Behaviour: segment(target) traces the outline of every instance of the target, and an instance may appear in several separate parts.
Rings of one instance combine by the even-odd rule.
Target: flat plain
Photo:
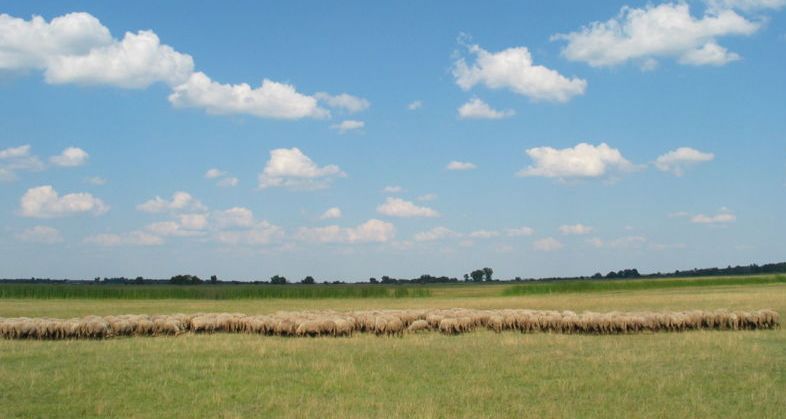
[[[397,337],[380,337],[364,334],[346,338],[294,338],[238,334],[192,335],[61,341],[0,340],[0,417],[153,416],[180,417],[210,416],[423,417],[781,417],[786,409],[786,331],[782,329],[754,331],[702,331],[602,336],[478,331],[452,337],[435,333]],[[271,313],[280,310],[348,310],[398,308],[522,308],[585,311],[611,311],[717,309],[754,310],[768,307],[786,315],[786,285],[777,282],[736,285],[686,286],[658,289],[603,290],[512,295],[507,284],[428,286],[428,297],[382,298],[278,298],[223,300],[168,299],[0,299],[0,317],[63,317],[137,313],[156,314],[203,312]]]

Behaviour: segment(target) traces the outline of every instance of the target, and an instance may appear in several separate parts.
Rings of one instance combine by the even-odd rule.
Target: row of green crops
[[[213,285],[187,286],[163,285],[102,285],[80,284],[0,284],[0,298],[76,299],[213,299],[217,300],[236,299],[294,298],[301,299],[351,298],[391,298],[428,297],[430,293],[429,289],[418,287],[396,287],[361,285]]]
[[[554,293],[572,293],[614,291],[643,290],[669,288],[717,286],[779,284],[786,284],[786,276],[779,275],[775,276],[727,277],[710,277],[690,279],[640,279],[618,280],[566,280],[535,282],[503,288],[502,294],[507,296],[549,294]]]

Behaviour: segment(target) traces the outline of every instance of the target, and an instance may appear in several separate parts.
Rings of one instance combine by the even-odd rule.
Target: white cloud
[[[195,213],[190,214],[180,214],[178,218],[180,225],[184,228],[192,230],[200,230],[205,229],[208,225],[208,216],[205,214]]]
[[[513,228],[505,230],[508,237],[513,237],[530,236],[534,234],[534,229],[526,226],[522,226],[524,227]]]
[[[414,236],[414,240],[419,242],[424,241],[434,241],[446,239],[457,238],[461,237],[461,234],[449,229],[445,227],[439,226],[427,231],[416,233]]]
[[[474,238],[485,239],[492,238],[500,236],[500,234],[498,231],[482,230],[475,230],[477,231],[470,232],[467,237]]]
[[[533,243],[533,247],[535,250],[547,252],[559,250],[565,246],[561,242],[551,237],[548,237],[543,239],[538,240]]]
[[[160,237],[156,235],[141,231],[133,231],[126,234],[100,234],[89,236],[84,239],[84,243],[107,247],[112,247],[129,245],[132,246],[158,246],[164,244],[164,240]]]
[[[344,134],[351,131],[355,131],[364,128],[365,124],[363,121],[353,120],[345,120],[339,123],[331,125],[331,129],[332,128],[336,130],[340,132],[338,133]]]
[[[411,111],[417,110],[421,108],[422,108],[423,104],[422,101],[418,100],[412,102],[407,105],[407,109]]]
[[[589,239],[588,238],[587,243],[593,246],[593,247],[600,248],[604,247],[605,243],[601,238],[595,237],[596,238]]]
[[[38,158],[30,153],[31,145],[21,145],[23,146],[12,147],[4,149],[0,149],[0,181],[11,181],[16,179],[16,172],[21,171],[36,171],[44,169],[44,164]]]
[[[28,189],[21,199],[19,214],[25,217],[42,218],[51,218],[88,213],[99,215],[107,212],[110,208],[104,202],[88,193],[73,193],[60,196],[58,194],[51,185],[46,185]]]
[[[0,69],[11,70],[44,69],[52,58],[61,55],[76,55],[87,54],[93,48],[109,45],[112,41],[111,33],[94,17],[87,13],[71,13],[54,18],[48,23],[41,16],[33,16],[29,21],[4,14],[0,14]]]
[[[152,31],[140,31],[136,34],[127,32],[122,41],[116,41],[106,46],[94,48],[84,55],[57,55],[49,60],[45,74],[46,81],[53,84],[74,83],[88,85],[105,84],[125,88],[144,88],[159,81],[174,86],[185,82],[193,72],[194,64],[191,56],[177,52],[172,47],[161,44],[157,35]]]
[[[222,187],[234,187],[239,183],[239,179],[233,176],[229,176],[228,172],[215,168],[211,168],[204,173],[204,178],[209,179],[218,179],[215,185]]]
[[[242,207],[235,207],[214,213],[210,216],[216,220],[215,221],[219,228],[236,227],[250,227],[254,225],[255,221],[253,213],[250,209]]]
[[[233,177],[229,176],[231,177],[225,177],[219,180],[216,184],[217,186],[224,187],[233,187],[238,185],[239,181],[238,177]]]
[[[108,181],[104,178],[98,176],[95,176],[91,177],[85,178],[85,182],[91,184],[91,185],[100,186],[107,184]]]
[[[647,241],[646,237],[640,236],[628,236],[615,239],[611,241],[607,244],[609,248],[620,249],[633,249],[642,247]]]
[[[86,163],[89,157],[88,153],[81,149],[76,147],[67,147],[61,154],[50,157],[50,162],[56,166],[65,167],[73,167],[80,166]]]
[[[485,102],[478,98],[474,98],[469,101],[458,108],[458,114],[461,119],[501,119],[515,115],[515,111],[508,109],[510,110],[499,111],[492,108]]]
[[[318,92],[313,96],[318,100],[323,102],[329,107],[342,109],[350,113],[355,113],[363,111],[370,107],[370,102],[366,99],[353,96],[345,93],[337,95],[333,95],[323,92]]]
[[[385,193],[395,194],[404,192],[404,188],[400,186],[396,185],[388,185],[390,186],[385,186],[382,191]]]
[[[297,148],[286,149],[281,148],[270,151],[270,158],[259,177],[259,187],[263,189],[275,187],[283,187],[293,189],[318,189],[328,187],[333,178],[347,176],[337,165],[318,166],[306,155]]]
[[[605,22],[594,22],[576,32],[555,35],[551,39],[568,41],[561,53],[569,60],[585,62],[594,67],[616,66],[631,60],[638,60],[651,68],[657,57],[675,57],[682,63],[696,65],[712,64],[720,65],[739,59],[738,55],[728,51],[716,42],[717,37],[736,35],[749,35],[755,32],[761,27],[761,23],[750,21],[729,9],[708,12],[700,18],[692,17],[688,3],[680,2],[646,6],[642,8],[623,7],[617,16]]]
[[[534,160],[534,165],[522,170],[517,173],[518,176],[536,176],[560,178],[585,177],[597,177],[605,175],[611,169],[617,169],[623,171],[633,170],[634,166],[622,156],[619,150],[609,147],[605,142],[597,146],[581,143],[572,148],[558,149],[550,147],[537,147],[526,150],[527,155]]]
[[[732,213],[727,210],[723,210],[717,214],[713,215],[698,214],[690,218],[691,223],[705,224],[726,224],[731,223],[736,221],[736,215]]]
[[[747,12],[753,12],[768,9],[779,9],[786,6],[786,0],[706,0],[708,8],[713,11],[720,11],[728,9],[735,9]]]
[[[336,207],[334,207],[327,209],[320,217],[320,219],[336,219],[341,218],[342,214],[342,212],[340,208]]]
[[[198,236],[204,234],[203,232],[188,229],[176,222],[172,221],[164,221],[150,224],[145,228],[147,231],[157,236],[189,237]]]
[[[57,229],[47,226],[37,225],[23,231],[16,236],[19,240],[27,242],[47,244],[54,244],[64,241],[60,233]]]
[[[559,231],[564,235],[582,235],[587,234],[593,231],[594,228],[580,224],[576,224],[574,225],[563,225],[559,227]]]
[[[457,60],[453,68],[453,74],[457,83],[462,89],[467,90],[478,84],[482,84],[491,89],[507,88],[518,94],[526,96],[535,101],[567,102],[574,96],[584,94],[588,82],[577,78],[567,78],[556,71],[540,65],[533,65],[531,54],[526,47],[510,48],[493,54],[477,45],[469,45],[467,51],[475,56],[475,62],[468,65],[463,57]]]
[[[173,194],[170,200],[163,199],[159,196],[136,206],[138,210],[144,212],[153,213],[185,211],[203,211],[207,209],[201,202],[186,192],[178,191]]]
[[[309,242],[324,243],[349,243],[387,242],[395,238],[395,228],[393,224],[376,219],[372,219],[355,227],[345,228],[334,225],[324,227],[308,228],[300,228],[296,234],[297,239]]]
[[[297,92],[294,86],[265,79],[255,89],[246,83],[224,84],[213,81],[204,73],[194,71],[194,62],[191,56],[162,43],[156,33],[150,30],[127,32],[121,40],[113,39],[110,32],[98,19],[87,13],[72,13],[52,19],[50,23],[36,15],[28,21],[0,13],[0,70],[23,71],[32,69],[43,70],[47,83],[74,83],[84,85],[109,85],[125,88],[144,88],[156,82],[162,82],[174,88],[168,99],[174,107],[199,107],[212,114],[245,114],[266,118],[291,119],[330,117],[330,112],[319,106],[319,99],[330,106],[354,112],[368,108],[369,101],[345,93],[333,96],[323,93],[311,96]],[[0,175],[8,170],[0,169]]]
[[[425,207],[420,207],[409,201],[397,198],[388,197],[385,202],[377,207],[377,212],[384,215],[396,217],[438,217],[439,213],[431,208]]]
[[[677,176],[682,176],[687,167],[698,163],[711,161],[715,157],[713,153],[708,153],[687,147],[680,147],[658,157],[655,162],[655,166],[660,170],[665,172],[669,172]]]
[[[173,91],[168,100],[176,107],[194,107],[203,108],[210,114],[247,114],[259,117],[280,119],[323,118],[330,115],[326,110],[318,106],[317,100],[313,97],[298,93],[293,86],[264,79],[259,87],[253,88],[246,83],[236,84],[223,84],[212,81],[208,76],[201,72],[194,72],[186,82],[173,88]]]
[[[418,196],[416,199],[423,202],[433,201],[437,199],[437,195],[433,193],[428,193]]]
[[[264,221],[255,222],[249,229],[243,230],[220,231],[216,233],[216,240],[224,244],[237,245],[265,245],[284,238],[284,232],[282,228]]]
[[[225,176],[227,174],[226,172],[216,168],[212,168],[208,170],[207,170],[204,176],[207,179],[213,179]]]
[[[468,162],[455,161],[451,161],[446,167],[447,170],[461,170],[459,171],[468,170],[472,170],[478,167],[474,163]]]
[[[680,57],[678,61],[683,64],[698,66],[705,65],[713,65],[720,66],[730,62],[739,60],[741,57],[737,54],[729,51],[714,42],[709,42],[701,47],[686,52]]]

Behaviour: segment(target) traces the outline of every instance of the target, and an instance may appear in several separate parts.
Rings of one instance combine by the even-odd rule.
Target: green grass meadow
[[[349,338],[286,338],[239,334],[185,335],[177,337],[120,338],[101,341],[0,341],[0,417],[477,417],[726,417],[777,418],[786,413],[786,329],[766,331],[707,331],[609,336],[475,332],[452,337],[434,333],[390,338],[360,335]],[[583,290],[531,294],[509,291],[510,285],[431,286],[427,296],[400,298],[385,296],[318,298],[198,299],[0,298],[0,316],[72,317],[93,314],[203,312],[221,311],[263,313],[280,310],[406,308],[519,308],[604,311],[771,308],[786,316],[786,284],[775,280],[740,283],[731,282],[659,288]]]

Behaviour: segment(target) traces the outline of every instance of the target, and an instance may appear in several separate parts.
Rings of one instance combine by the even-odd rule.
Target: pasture
[[[223,333],[152,337],[121,337],[105,340],[0,340],[0,417],[149,416],[184,417],[204,416],[433,417],[455,416],[600,417],[781,417],[786,406],[786,331],[777,330],[701,331],[607,335],[475,331],[455,336],[433,333],[386,337],[363,334],[346,337],[303,338]],[[419,287],[423,293],[375,296],[208,299],[188,298],[0,298],[0,317],[77,317],[99,315],[239,312],[258,315],[302,310],[448,309],[458,307],[481,310],[510,309],[597,311],[757,310],[767,308],[786,314],[786,284],[772,276],[749,282],[717,281],[661,287],[645,286],[585,290],[567,289],[528,293],[506,284]]]

